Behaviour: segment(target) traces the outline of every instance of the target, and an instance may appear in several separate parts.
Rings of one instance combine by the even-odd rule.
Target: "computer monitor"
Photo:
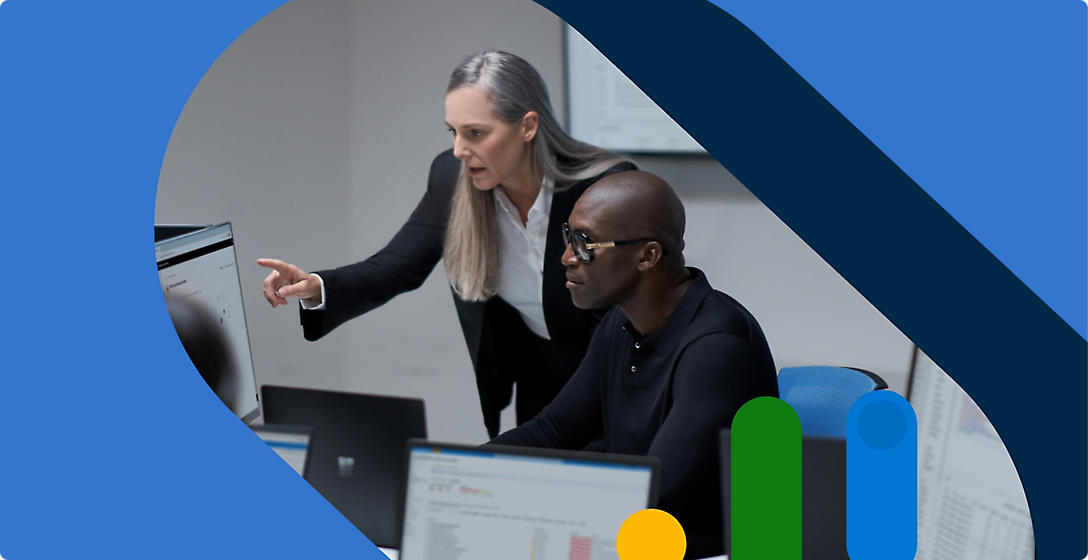
[[[416,440],[407,443],[407,473],[402,503],[400,560],[421,560],[432,558],[618,559],[615,539],[621,525],[631,514],[655,505],[660,466],[656,458],[499,446],[476,447]]]
[[[229,222],[157,242],[155,246],[158,270],[163,293],[175,327],[197,369],[224,403],[244,422],[253,421],[259,414],[257,388],[244,310],[231,224]]]
[[[919,349],[915,348],[907,399],[916,411],[918,422],[918,559],[998,557],[1013,560],[1032,560],[1035,552],[1032,524],[1025,495],[1013,462],[995,429],[972,399],[944,371]]]
[[[310,452],[314,430],[312,426],[277,424],[266,424],[258,426],[250,426],[253,432],[259,437],[290,466],[300,475],[305,478],[308,474],[311,453]]]

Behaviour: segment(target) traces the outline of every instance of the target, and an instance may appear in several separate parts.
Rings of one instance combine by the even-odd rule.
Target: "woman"
[[[528,421],[553,399],[580,363],[601,313],[576,309],[566,288],[562,226],[579,196],[599,177],[636,168],[617,154],[571,139],[557,124],[543,80],[529,63],[509,53],[488,51],[469,57],[452,73],[445,97],[446,123],[453,135],[453,149],[438,155],[432,163],[427,191],[410,218],[388,245],[366,261],[336,269],[309,274],[288,263],[262,258],[258,263],[273,270],[264,282],[264,295],[274,307],[287,303],[286,297],[300,297],[305,339],[314,341],[347,320],[378,307],[400,293],[418,288],[442,258],[454,293],[455,303],[476,374],[485,423],[491,438],[498,434],[500,411],[510,403],[513,383],[517,382],[517,423]]]

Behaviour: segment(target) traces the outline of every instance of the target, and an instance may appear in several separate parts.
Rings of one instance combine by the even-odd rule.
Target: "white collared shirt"
[[[527,223],[522,224],[518,211],[501,187],[493,189],[500,237],[500,281],[499,296],[518,311],[527,327],[539,337],[550,340],[544,316],[542,299],[544,258],[553,192],[553,182],[546,178],[528,215]]]

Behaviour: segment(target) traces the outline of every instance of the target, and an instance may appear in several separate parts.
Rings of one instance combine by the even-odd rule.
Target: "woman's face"
[[[508,188],[532,182],[531,141],[535,136],[538,120],[536,114],[531,112],[519,123],[511,125],[500,119],[491,109],[486,94],[480,89],[473,87],[462,87],[449,92],[445,97],[446,123],[453,134],[454,155],[463,162],[476,188],[485,192],[503,184]]]

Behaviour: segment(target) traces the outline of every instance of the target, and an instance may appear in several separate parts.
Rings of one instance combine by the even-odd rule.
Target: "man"
[[[562,256],[574,305],[584,309],[614,306],[597,328],[581,366],[553,402],[532,421],[499,436],[490,443],[579,450],[603,434],[606,452],[659,457],[663,471],[658,507],[673,514],[684,527],[688,538],[687,559],[722,554],[722,517],[717,437],[720,429],[731,425],[734,414],[746,401],[759,396],[777,396],[776,370],[762,330],[751,314],[732,298],[711,288],[703,272],[684,266],[684,207],[668,184],[650,173],[631,171],[608,176],[590,187],[576,204],[564,229],[568,244]]]

